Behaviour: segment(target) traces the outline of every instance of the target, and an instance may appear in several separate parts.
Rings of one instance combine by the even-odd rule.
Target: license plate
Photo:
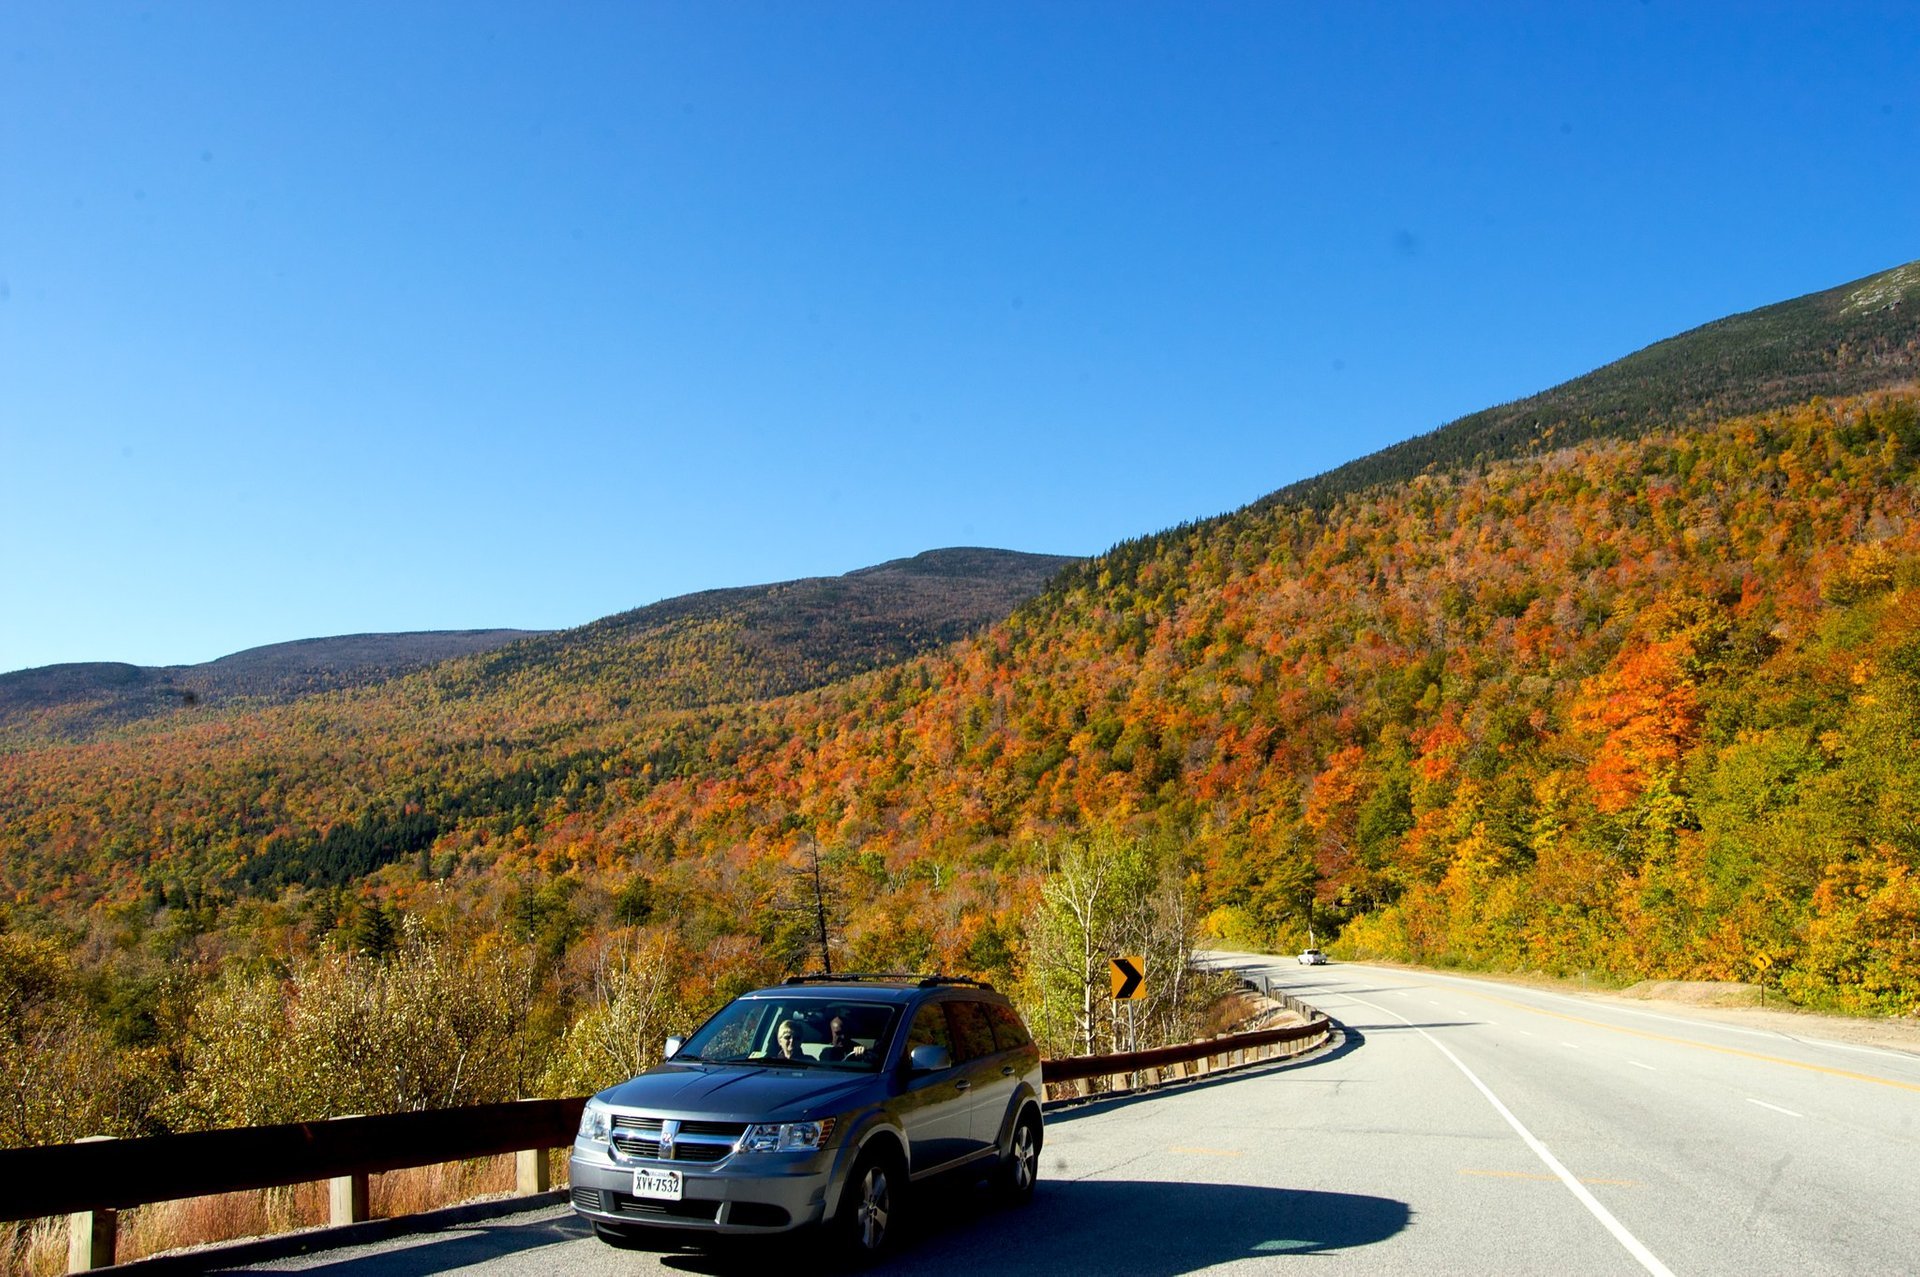
[[[673,1170],[636,1169],[633,1173],[633,1197],[677,1201],[682,1199],[683,1186],[681,1172]]]

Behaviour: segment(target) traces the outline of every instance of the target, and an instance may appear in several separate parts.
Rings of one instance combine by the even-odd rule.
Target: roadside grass
[[[124,1263],[169,1251],[325,1226],[329,1221],[328,1184],[317,1182],[150,1204],[120,1212],[116,1262]],[[512,1193],[515,1188],[515,1160],[508,1155],[398,1170],[369,1177],[369,1207],[372,1218],[397,1217]],[[66,1272],[69,1229],[65,1216],[0,1225],[0,1272],[7,1277],[58,1277]],[[549,1154],[556,1188],[566,1183],[566,1158]]]

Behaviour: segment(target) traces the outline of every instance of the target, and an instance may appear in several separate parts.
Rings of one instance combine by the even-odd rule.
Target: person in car
[[[806,1058],[801,1047],[799,1026],[796,1020],[790,1018],[782,1021],[778,1026],[775,1043],[759,1058],[795,1060]]]
[[[835,1014],[829,1023],[829,1042],[822,1050],[819,1058],[826,1063],[865,1058],[867,1047],[854,1043],[846,1034],[846,1024],[843,1016]]]

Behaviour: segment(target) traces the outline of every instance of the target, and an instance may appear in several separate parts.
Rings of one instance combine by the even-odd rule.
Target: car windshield
[[[895,1006],[819,998],[740,998],[713,1017],[687,1041],[675,1060],[714,1063],[755,1063],[876,1071],[884,1055],[897,1014]]]

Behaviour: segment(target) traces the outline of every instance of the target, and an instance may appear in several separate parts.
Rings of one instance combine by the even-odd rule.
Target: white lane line
[[[1496,990],[1510,999],[1519,995],[1532,994],[1540,998],[1580,1006],[1589,1013],[1612,1011],[1622,1015],[1661,1021],[1678,1026],[1774,1040],[1784,1039],[1822,1048],[1875,1055],[1909,1064],[1920,1063],[1920,1057],[1911,1051],[1893,1050],[1845,1043],[1773,1029],[1754,1029],[1710,1019],[1692,1019],[1595,1000],[1594,996],[1582,997],[1464,977],[1422,972],[1426,978],[1459,984],[1488,997],[1487,991]],[[1606,991],[1595,989],[1594,995],[1609,996]]]
[[[1568,1049],[1579,1050],[1580,1048],[1575,1044],[1562,1040],[1560,1044]]]
[[[1812,1037],[1798,1037],[1788,1034],[1783,1036],[1811,1045],[1832,1049],[1875,1055],[1910,1063],[1920,1063],[1920,1058],[1911,1052],[1889,1050],[1843,1043]]]
[[[1628,1060],[1629,1064],[1647,1071],[1659,1072],[1655,1068],[1638,1061]]]
[[[1630,1254],[1654,1277],[1674,1277],[1673,1273],[1618,1221],[1555,1156],[1455,1054],[1431,1034],[1385,1008],[1354,998],[1358,1002],[1400,1019],[1432,1045],[1454,1064],[1548,1168]]]
[[[1804,1115],[1759,1099],[1748,1097],[1748,1102],[1770,1110],[1796,1118],[1803,1118]]]

